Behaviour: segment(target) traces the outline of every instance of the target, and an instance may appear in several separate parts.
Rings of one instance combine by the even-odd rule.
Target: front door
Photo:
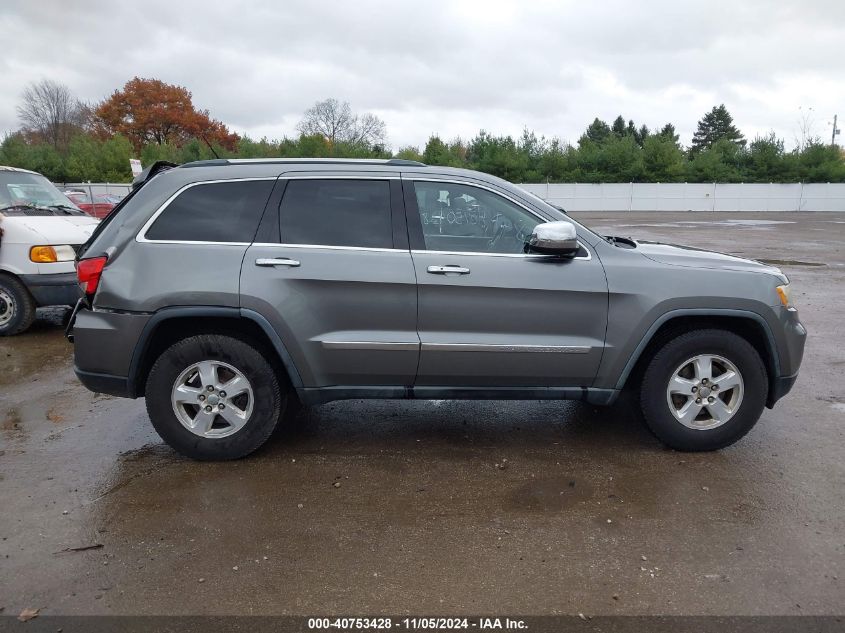
[[[283,175],[277,188],[284,187],[280,202],[275,191],[265,214],[276,226],[266,233],[266,222],[262,221],[264,236],[278,235],[278,239],[253,243],[245,254],[241,274],[241,306],[263,314],[282,339],[307,388],[344,387],[368,385],[411,386],[418,362],[419,339],[416,330],[417,308],[416,279],[408,247],[400,180],[395,175],[354,173],[313,176]]]
[[[468,387],[506,387],[591,386],[602,356],[607,320],[607,285],[603,267],[587,245],[574,260],[523,254],[524,243],[537,223],[548,220],[506,194],[476,182],[405,177],[403,182],[413,261],[418,281],[420,360],[415,384],[421,386]]]

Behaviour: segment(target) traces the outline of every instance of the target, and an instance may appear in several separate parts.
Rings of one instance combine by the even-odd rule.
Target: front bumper
[[[789,393],[797,380],[798,374],[796,373],[789,376],[783,376],[775,377],[771,383],[766,405],[768,408],[772,408],[777,401]]]
[[[82,295],[74,272],[61,273],[21,275],[20,279],[32,295],[38,307],[74,305]]]
[[[797,311],[781,308],[777,311],[783,335],[779,342],[779,375],[774,376],[771,381],[766,406],[771,409],[777,401],[789,393],[797,380],[798,373],[803,357],[807,334],[806,329],[799,320]]]

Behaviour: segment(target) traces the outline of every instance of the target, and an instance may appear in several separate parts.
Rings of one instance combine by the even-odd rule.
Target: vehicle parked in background
[[[94,217],[102,219],[108,215],[120,200],[117,196],[98,194],[93,194],[93,199],[87,192],[81,191],[66,191],[65,194],[75,205],[85,212]]]
[[[267,441],[288,403],[316,404],[346,398],[580,399],[596,405],[611,405],[625,387],[637,390],[646,424],[665,444],[680,450],[715,450],[738,441],[795,383],[807,335],[790,300],[790,282],[779,269],[754,261],[707,251],[596,234],[537,197],[505,181],[486,174],[405,160],[207,160],[180,166],[154,165],[138,178],[134,192],[97,230],[79,254],[78,277],[85,293],[68,327],[75,344],[75,372],[88,389],[131,398],[145,396],[149,416],[161,437],[182,454],[201,459],[242,458]]]
[[[80,295],[74,265],[77,250],[91,235],[99,221],[80,210],[47,179],[38,173],[22,169],[0,166],[0,336],[22,333],[30,326],[35,316],[36,307],[59,305],[74,306]]]

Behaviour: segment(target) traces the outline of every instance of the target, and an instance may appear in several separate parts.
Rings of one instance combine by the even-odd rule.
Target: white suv
[[[0,336],[20,333],[27,329],[34,319],[36,307],[75,304],[79,296],[74,264],[77,250],[90,236],[99,221],[80,210],[49,181],[38,173],[16,168],[0,166]]]

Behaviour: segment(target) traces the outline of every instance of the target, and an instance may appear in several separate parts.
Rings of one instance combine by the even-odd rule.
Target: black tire
[[[682,451],[710,451],[726,447],[736,442],[748,433],[761,416],[768,395],[768,375],[764,364],[759,354],[747,340],[731,332],[717,329],[702,329],[685,333],[667,342],[653,357],[645,370],[640,395],[641,407],[646,424],[656,437],[669,447]],[[687,360],[701,354],[712,354],[720,356],[734,364],[742,377],[744,391],[741,403],[731,418],[720,426],[705,430],[688,428],[674,417],[667,401],[667,387],[674,371]]]
[[[165,442],[181,454],[197,460],[230,460],[244,457],[261,447],[272,434],[283,412],[286,398],[280,388],[280,383],[274,367],[253,347],[240,339],[219,335],[198,335],[179,341],[163,352],[150,371],[146,386],[146,403],[149,416],[155,429]],[[171,400],[171,394],[177,379],[191,365],[206,360],[221,361],[230,365],[242,373],[251,384],[254,395],[252,412],[244,426],[234,433],[223,438],[206,438],[192,432],[181,423],[174,410]]]
[[[4,315],[8,317],[11,312],[10,318],[0,318],[0,332],[0,336],[9,336],[21,333],[28,329],[34,321],[36,313],[36,305],[32,296],[24,285],[17,279],[8,275],[0,275],[0,317]]]

